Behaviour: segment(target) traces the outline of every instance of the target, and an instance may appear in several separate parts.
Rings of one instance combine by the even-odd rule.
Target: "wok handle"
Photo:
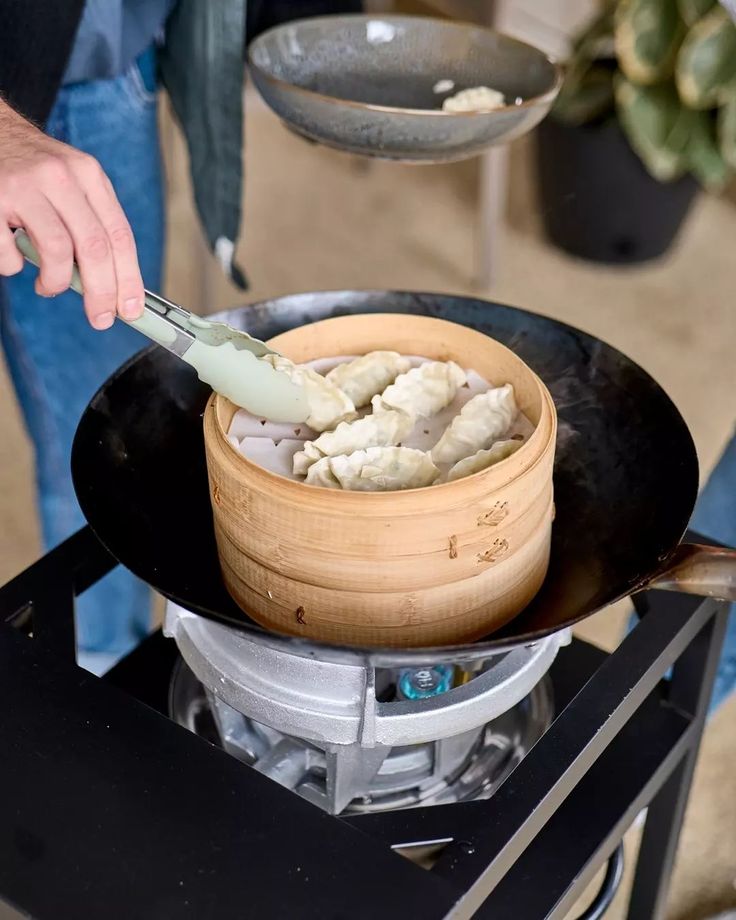
[[[695,544],[681,544],[667,561],[660,572],[645,587],[716,598],[722,600],[736,602],[736,550],[718,547]]]

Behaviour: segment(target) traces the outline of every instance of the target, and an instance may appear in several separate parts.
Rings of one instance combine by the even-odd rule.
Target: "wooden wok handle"
[[[681,544],[667,561],[661,572],[648,583],[645,587],[711,597],[736,603],[736,550],[696,544]]]

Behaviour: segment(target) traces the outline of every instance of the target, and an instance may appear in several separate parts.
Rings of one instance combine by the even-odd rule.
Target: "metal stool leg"
[[[693,715],[692,736],[688,751],[650,804],[638,858],[627,920],[664,920],[668,891],[683,819],[693,776],[728,617],[728,605],[721,604],[719,613],[710,620],[683,655],[674,665],[670,693],[671,704]]]
[[[505,208],[509,153],[508,144],[492,148],[481,156],[480,163],[479,201],[477,218],[475,280],[478,286],[485,289],[492,285],[498,262],[498,247],[500,228]]]

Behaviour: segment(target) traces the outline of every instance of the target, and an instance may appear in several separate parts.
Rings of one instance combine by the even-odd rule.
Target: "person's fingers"
[[[56,211],[42,194],[29,194],[17,207],[17,221],[27,232],[40,256],[39,273],[35,283],[35,290],[42,296],[52,296],[66,290],[70,285],[73,263],[73,242],[67,229]]]
[[[58,170],[53,184],[45,183],[43,190],[49,205],[53,206],[66,227],[71,237],[84,291],[84,305],[90,323],[97,329],[105,329],[112,325],[117,311],[117,282],[111,244],[103,225],[95,213],[72,170],[63,163]]]
[[[124,212],[116,196],[111,182],[95,159],[85,156],[78,156],[71,161],[71,168],[77,177],[88,200],[106,232],[110,244],[115,266],[117,286],[117,309],[120,315],[127,319],[136,319],[142,314],[144,306],[144,286],[139,267],[134,236]]]
[[[13,234],[10,228],[5,221],[0,216],[0,276],[9,276],[19,273],[23,267],[24,259],[15,244]]]
[[[94,158],[59,144],[59,154],[44,157],[35,164],[30,188],[11,176],[4,196],[0,196],[10,207],[0,207],[0,273],[7,274],[19,271],[23,260],[16,252],[8,224],[24,226],[39,252],[41,265],[36,287],[39,294],[50,295],[64,291],[70,284],[74,258],[78,265],[84,291],[85,310],[92,326],[102,329],[111,326],[117,313],[127,320],[139,317],[144,309],[144,292],[133,234],[108,178]]]

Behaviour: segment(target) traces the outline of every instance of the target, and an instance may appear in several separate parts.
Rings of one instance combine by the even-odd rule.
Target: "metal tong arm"
[[[226,324],[214,322],[194,316],[188,311],[158,294],[145,289],[144,294],[144,312],[138,319],[132,320],[121,319],[158,344],[180,357],[184,356],[196,339],[207,345],[215,345],[230,340],[236,348],[250,351],[258,357],[272,352],[267,346],[243,332],[230,328]],[[32,264],[40,267],[40,256],[25,231],[18,229],[15,233],[15,242],[22,255]],[[73,268],[70,287],[78,293],[83,294],[82,280],[75,262]]]
[[[177,337],[172,345],[162,344],[181,357],[195,339],[208,346],[218,346],[229,340],[236,349],[249,351],[257,357],[276,353],[262,342],[241,331],[224,323],[197,316],[159,294],[145,290],[145,306],[147,311],[152,311],[171,326]],[[137,325],[135,320],[132,324],[145,334],[151,334]]]
[[[196,331],[189,328],[189,324],[192,314],[183,308],[161,296],[144,288],[144,315],[138,320],[128,321],[134,328],[158,342],[170,351],[182,357],[197,337]],[[160,341],[158,337],[152,334],[156,329],[156,321],[163,321],[169,326],[174,335],[173,341]],[[146,321],[146,312],[150,318]]]

